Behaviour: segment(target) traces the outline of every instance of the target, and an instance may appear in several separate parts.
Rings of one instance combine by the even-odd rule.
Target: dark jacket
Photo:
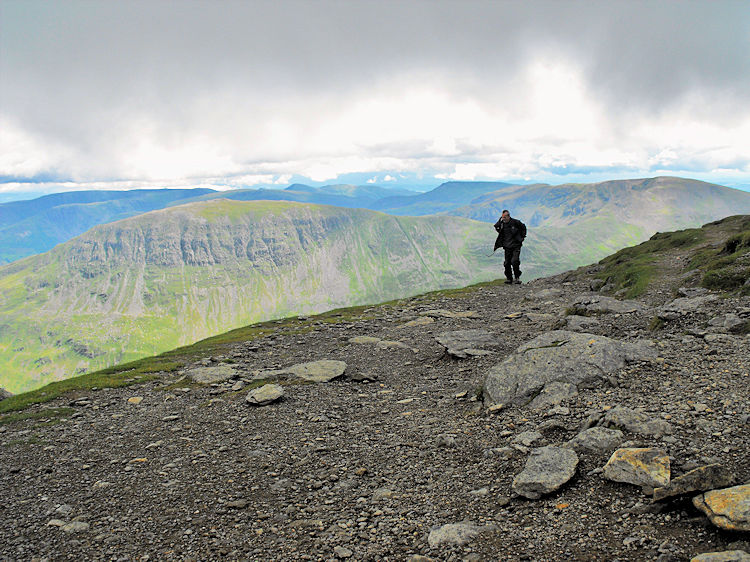
[[[509,247],[521,247],[522,244],[526,236],[527,230],[526,226],[518,219],[511,218],[506,224],[501,219],[493,226],[498,233],[493,252],[503,245],[504,230],[510,227],[513,241]]]

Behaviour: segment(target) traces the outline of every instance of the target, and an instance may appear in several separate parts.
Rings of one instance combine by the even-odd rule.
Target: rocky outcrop
[[[549,383],[568,383],[577,387],[594,385],[624,366],[629,362],[654,358],[657,353],[645,342],[622,342],[603,336],[558,330],[545,333],[520,346],[508,359],[490,369],[486,376],[484,387],[484,399],[490,404],[501,403],[526,404]]]
[[[718,295],[708,294],[701,294],[697,296],[687,297],[681,297],[673,300],[659,308],[657,312],[658,318],[667,321],[676,320],[687,315],[702,312],[708,312],[710,309],[710,305],[718,299]]]

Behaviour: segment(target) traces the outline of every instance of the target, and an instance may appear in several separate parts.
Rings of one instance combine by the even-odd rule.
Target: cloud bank
[[[423,175],[439,178],[562,181],[668,174],[750,183],[750,13],[743,2],[619,2],[358,1],[204,2],[200,1],[48,2],[1,0],[0,13],[0,191],[38,186],[219,186],[283,185],[295,177],[323,183],[358,173],[381,182]]]

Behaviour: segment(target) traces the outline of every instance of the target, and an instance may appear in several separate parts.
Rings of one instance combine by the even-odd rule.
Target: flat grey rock
[[[691,297],[681,297],[667,303],[657,310],[657,316],[663,320],[675,320],[683,316],[694,313],[704,311],[708,311],[709,305],[718,299],[718,296],[710,294]]]
[[[607,412],[604,417],[600,420],[599,425],[607,427],[625,430],[634,433],[658,437],[672,433],[672,425],[668,422],[651,416],[639,410],[618,406]]]
[[[262,406],[270,404],[279,400],[284,397],[284,390],[280,385],[274,384],[266,384],[249,392],[245,400],[250,404],[257,406]]]
[[[528,294],[524,298],[524,300],[531,301],[545,301],[549,300],[554,299],[562,295],[562,290],[555,288],[550,288]]]
[[[713,464],[699,467],[671,480],[668,486],[654,489],[654,500],[660,500],[669,497],[683,495],[694,492],[701,492],[730,486],[735,483],[736,479],[734,475],[725,467],[719,464]]]
[[[621,300],[611,297],[596,295],[589,296],[581,296],[572,303],[573,308],[585,310],[588,314],[599,314],[616,313],[623,314],[643,312],[649,309],[647,306],[639,302],[632,300]]]
[[[512,486],[515,493],[530,499],[537,499],[543,495],[554,492],[566,483],[574,476],[578,463],[578,457],[573,449],[549,446],[532,450],[530,455],[522,472],[514,478]]]
[[[486,355],[492,353],[484,348],[498,345],[497,337],[487,331],[478,329],[445,332],[441,333],[436,337],[436,341],[446,348],[447,353],[458,358],[464,358],[472,356]]]
[[[543,440],[543,436],[540,432],[536,431],[525,431],[518,435],[513,438],[512,443],[522,445],[526,447],[530,447],[539,441]]]
[[[744,327],[747,320],[734,313],[729,313],[712,318],[709,322],[709,326],[718,330],[730,332],[738,331]]]
[[[681,287],[676,290],[682,297],[686,297],[691,298],[693,297],[706,295],[708,293],[708,289],[701,287]]]
[[[500,403],[526,404],[548,384],[554,382],[568,383],[577,386],[593,386],[612,373],[623,367],[630,361],[650,359],[656,356],[654,349],[645,342],[623,342],[598,335],[561,330],[556,330],[545,333],[522,345],[504,361],[491,368],[485,377],[484,392],[484,401],[491,404]]]
[[[601,453],[611,454],[624,440],[624,435],[622,431],[596,426],[583,431],[567,442],[564,446],[572,448],[578,452]]]
[[[86,522],[78,521],[72,521],[60,527],[63,532],[70,533],[74,533],[85,532],[89,530],[90,524]]]
[[[567,329],[575,331],[584,331],[587,329],[601,325],[600,321],[594,317],[590,317],[577,315],[570,315],[565,318],[565,324]]]
[[[430,532],[428,538],[428,545],[432,548],[442,545],[450,545],[461,546],[466,544],[475,538],[482,531],[480,527],[471,522],[462,522],[460,523],[453,523],[434,528]]]
[[[219,365],[211,366],[197,367],[188,371],[187,374],[193,381],[203,384],[209,384],[223,382],[235,378],[238,374],[234,367],[228,364],[217,364]]]
[[[533,399],[529,405],[532,409],[539,410],[548,409],[557,406],[566,401],[572,400],[573,398],[577,397],[578,393],[576,385],[564,382],[551,382],[545,386],[539,394]]]

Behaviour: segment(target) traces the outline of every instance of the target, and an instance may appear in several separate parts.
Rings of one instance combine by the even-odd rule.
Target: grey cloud
[[[532,56],[568,54],[584,64],[591,86],[624,105],[661,105],[697,87],[745,99],[750,73],[750,15],[744,2],[544,1],[529,2],[429,1],[222,1],[43,2],[3,0],[2,72],[22,88],[3,85],[3,102],[22,105],[24,96],[40,93],[67,104],[166,106],[179,113],[181,101],[216,88],[290,94],[305,89],[332,93],[376,86],[386,87],[394,74],[446,81],[459,92],[469,88],[503,88]]]
[[[460,100],[469,97],[515,110],[525,103],[521,72],[532,59],[569,59],[581,66],[587,86],[606,107],[609,117],[626,122],[635,116],[660,114],[691,95],[702,99],[699,118],[728,120],[750,106],[750,11],[742,0],[661,2],[638,0],[589,1],[389,0],[252,0],[132,0],[127,2],[0,0],[0,116],[39,135],[67,144],[79,158],[99,159],[104,145],[115,160],[120,147],[139,134],[139,123],[155,127],[158,138],[177,144],[186,132],[216,127],[250,129],[275,112],[314,113],[370,91],[396,91],[406,84],[439,86]],[[395,148],[416,159],[439,158],[426,146],[408,145]],[[483,161],[479,149],[459,145],[462,158]],[[258,163],[278,161],[279,155],[255,153]],[[367,147],[370,155],[387,155],[389,147]],[[282,101],[288,98],[303,101],[292,110]]]

